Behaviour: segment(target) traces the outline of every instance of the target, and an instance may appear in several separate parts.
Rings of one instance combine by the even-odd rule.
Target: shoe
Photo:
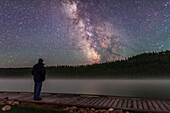
[[[37,98],[39,99],[35,99],[33,100],[39,101],[43,99],[41,98]]]

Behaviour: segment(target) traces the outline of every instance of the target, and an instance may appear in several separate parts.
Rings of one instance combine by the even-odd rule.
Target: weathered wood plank
[[[83,105],[88,105],[93,102],[96,98],[94,97],[89,97],[89,101],[88,101]]]
[[[82,97],[79,97],[78,99],[71,103],[74,104],[78,104],[84,100],[86,98]]]
[[[133,101],[129,99],[128,101],[128,105],[127,108],[132,108],[133,102],[132,104]]]
[[[9,97],[13,95],[12,93],[4,93],[0,95],[1,98],[5,98]]]
[[[151,101],[148,100],[147,103],[150,110],[155,111],[155,109],[151,102]]]
[[[103,101],[102,101],[97,105],[99,106],[103,106],[103,105],[107,100],[107,98],[104,98]]]
[[[100,98],[95,104],[94,102],[94,106],[98,106],[105,98],[101,97],[103,98]]]
[[[59,99],[58,95],[52,95],[48,97],[44,97],[42,100],[43,102],[54,103],[58,103],[56,102],[60,100]]]
[[[153,100],[151,101],[153,105],[156,110],[157,111],[161,111],[161,110],[157,103]]]
[[[97,98],[92,102],[88,105],[90,106],[94,106],[95,103],[101,99],[99,97],[95,97]]]
[[[18,99],[20,101],[29,101],[27,102],[31,101],[34,101],[33,98],[34,100],[33,95],[28,95],[28,96]]]
[[[122,107],[125,108],[127,108],[128,101],[126,100],[128,99],[124,99]]]
[[[18,97],[19,96],[21,96],[16,93],[12,93],[8,94],[9,93],[3,93],[5,94],[1,95],[1,99],[2,98],[8,97],[8,99],[14,99]]]
[[[89,102],[89,97],[86,97],[82,100],[84,101],[79,102],[80,105],[87,102],[88,100]]]
[[[68,103],[68,104],[72,104],[76,102],[81,100],[83,98],[81,97],[75,97],[71,99]]]
[[[145,100],[142,100],[142,102],[144,110],[149,110],[148,106]]]
[[[170,101],[167,101],[167,102],[170,107]]]
[[[23,98],[27,98],[27,97],[32,95],[28,94],[21,94],[21,96],[17,97],[16,100],[23,100]]]
[[[122,108],[121,107],[123,103],[123,99],[119,99],[119,101],[117,105],[118,108]]]
[[[166,101],[161,101],[162,104],[163,102],[163,105],[168,109],[166,110],[170,111],[170,105],[167,104]]]
[[[113,107],[112,106],[115,101],[115,98],[112,98],[112,99],[108,104],[107,106],[109,107]]]
[[[133,100],[133,108],[136,109],[137,109],[137,104],[136,100]]]
[[[40,97],[44,98],[45,97],[49,97],[53,95],[51,94],[46,94],[42,93],[41,95],[40,93]],[[56,95],[60,96],[57,94],[56,94]]]
[[[168,111],[163,104],[164,103],[159,102],[161,101],[156,101],[157,103],[160,107],[162,111],[166,111],[167,112]]]
[[[114,102],[112,106],[112,107],[116,107],[119,101],[118,97]]]
[[[139,109],[143,109],[142,104],[140,99],[139,101],[137,101],[138,110]]]
[[[67,98],[66,98],[60,101],[62,104],[68,104],[74,102],[76,100],[77,100],[78,97],[69,97]]]
[[[117,97],[109,96],[99,96],[87,95],[81,96],[83,95],[64,94],[54,94],[42,93],[41,96],[44,99],[40,101],[34,101],[33,98],[34,94],[32,93],[12,93],[8,92],[10,93],[0,93],[0,96],[7,97],[10,99],[16,99],[20,101],[24,101],[36,103],[42,103],[49,104],[47,103],[59,104],[72,105],[85,107],[89,106],[100,108],[109,108],[114,107],[112,108],[117,109],[130,110],[136,112],[145,112],[170,113],[170,100],[168,99],[163,101],[163,99],[150,99],[132,98]]]
[[[80,100],[73,103],[74,104],[80,105],[82,103],[88,99],[87,97],[82,97],[82,99],[80,99]]]
[[[92,99],[88,97],[86,97],[87,99],[81,103],[78,104],[80,105],[84,105]]]
[[[103,104],[103,106],[107,106],[112,99],[111,98],[107,98],[109,99]]]

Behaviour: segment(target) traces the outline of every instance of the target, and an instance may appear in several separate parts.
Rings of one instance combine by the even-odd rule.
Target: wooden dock
[[[8,97],[9,100],[11,100],[15,99],[20,101],[21,102],[41,103],[46,104],[51,104],[72,106],[85,107],[101,108],[106,109],[110,108],[127,110],[137,112],[144,112],[163,113],[170,113],[170,99],[157,99],[141,98],[137,98],[119,97],[110,96],[98,95],[92,95],[74,94],[64,94],[46,93],[42,93],[41,96],[44,99],[40,101],[34,101],[33,98],[33,93],[29,93],[13,92],[0,92],[0,98],[4,98]]]

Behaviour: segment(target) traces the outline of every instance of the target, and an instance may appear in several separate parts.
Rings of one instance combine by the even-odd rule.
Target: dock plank
[[[128,99],[124,99],[123,105],[122,106],[123,108],[127,108],[128,101],[126,100]]]
[[[79,105],[88,99],[87,97],[83,97],[79,100],[78,100],[72,104],[75,104]]]
[[[59,99],[58,95],[50,95],[52,96],[45,97],[41,100],[44,102],[50,103],[57,102],[55,103],[59,102],[57,100]]]
[[[94,104],[98,101],[99,101],[100,98],[96,97],[96,99],[88,105],[90,106],[94,106]]]
[[[166,101],[162,101],[160,102],[164,104],[163,105],[167,108],[165,109],[169,109],[167,110],[170,111],[170,105],[167,104]]]
[[[144,110],[149,110],[148,106],[145,100],[142,101],[142,102]]]
[[[143,109],[141,101],[137,101],[138,110],[139,109]]]
[[[114,102],[112,106],[113,107],[115,108],[117,105],[119,101],[118,97]]]
[[[103,98],[100,98],[95,104],[94,102],[94,106],[98,106],[105,98],[101,97]]]
[[[159,100],[155,102],[157,102],[157,103],[160,107],[162,111],[166,111],[167,112],[168,111],[163,104],[163,102],[162,104]]]
[[[13,95],[13,93],[2,93],[0,96],[1,98],[5,98],[9,97]]]
[[[128,99],[128,104],[127,108],[132,108],[132,100]]]
[[[137,101],[135,100],[133,100],[133,108],[136,109],[137,109]]]
[[[153,105],[156,110],[157,111],[161,111],[161,110],[157,103],[153,100],[151,101]]]
[[[147,102],[147,103],[149,107],[150,110],[155,111],[155,109],[150,100],[148,101]]]
[[[103,105],[108,99],[109,98],[104,98],[104,100],[99,103],[98,106],[103,106]]]
[[[68,103],[69,104],[71,104],[75,102],[80,100],[82,98],[78,97],[75,97],[71,99]]]
[[[94,97],[89,97],[89,101],[88,101],[83,105],[88,105],[93,102],[96,98]]]
[[[112,99],[111,98],[107,98],[109,99],[103,104],[103,106],[107,106]]]
[[[123,103],[123,99],[119,99],[119,101],[117,105],[118,108],[122,108],[121,107]]]
[[[81,105],[87,105],[85,104],[91,100],[91,98],[87,97],[86,97],[86,100],[81,103],[78,104]]]
[[[110,102],[109,102],[107,106],[110,107],[112,107],[113,103],[115,102],[115,98],[112,98]]]
[[[16,99],[22,102],[40,103],[47,104],[58,104],[70,106],[92,107],[97,108],[106,108],[106,109],[110,108],[128,110],[136,112],[146,112],[165,113],[170,113],[170,99],[164,100],[166,99],[156,99],[138,98],[127,98],[123,97],[105,96],[89,95],[67,94],[41,93],[41,97],[44,98],[40,101],[34,101],[33,98],[34,94],[32,93],[28,93],[10,92],[0,92],[0,98],[4,97],[8,97],[9,100],[12,100]]]

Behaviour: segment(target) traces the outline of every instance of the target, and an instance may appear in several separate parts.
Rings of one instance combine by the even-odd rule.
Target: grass
[[[4,106],[0,106],[0,113],[66,113],[68,112],[60,111],[46,110],[39,109],[33,108],[24,107],[12,106],[12,109],[9,111],[2,111],[2,107]]]

